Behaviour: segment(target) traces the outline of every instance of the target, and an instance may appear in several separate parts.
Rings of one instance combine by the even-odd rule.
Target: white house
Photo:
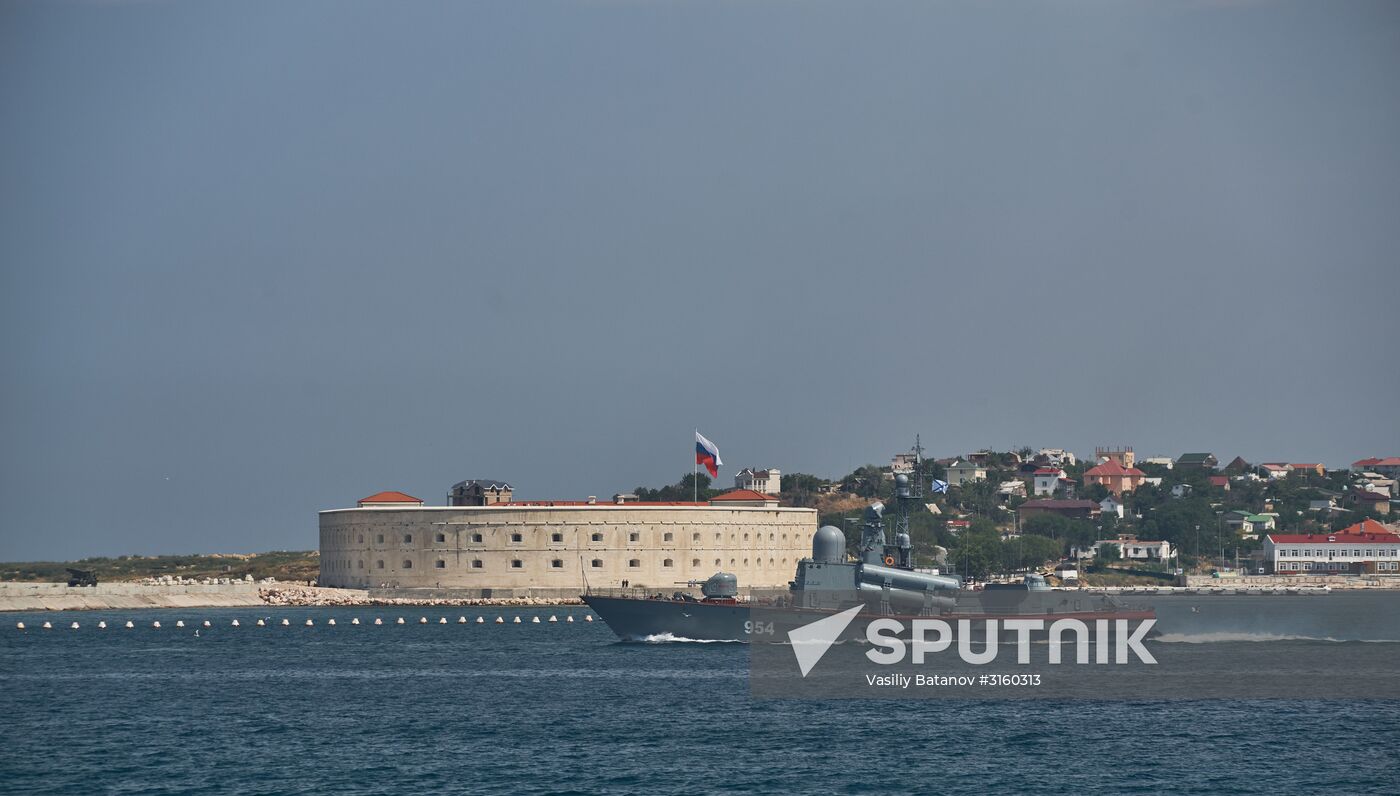
[[[1267,534],[1263,544],[1265,562],[1272,572],[1283,574],[1358,574],[1363,573],[1400,574],[1400,538],[1372,519],[1333,533],[1287,534]]]
[[[1260,464],[1260,468],[1270,480],[1276,480],[1287,476],[1292,468],[1287,464],[1275,463]]]
[[[1025,483],[1020,480],[1009,480],[1001,482],[998,489],[998,495],[1002,497],[1025,497]]]
[[[960,486],[967,483],[985,480],[987,476],[987,468],[964,460],[960,459],[947,466],[947,483],[951,486]]]
[[[1143,464],[1160,466],[1168,470],[1174,469],[1175,460],[1170,457],[1152,457],[1141,460],[1138,464]]]
[[[1171,491],[1172,497],[1181,498],[1187,496],[1192,492],[1192,485],[1183,483],[1173,485]]]
[[[1147,561],[1151,562],[1164,561],[1171,558],[1175,555],[1175,551],[1167,541],[1141,541],[1130,535],[1121,535],[1117,539],[1096,541],[1091,547],[1091,552],[1096,556],[1103,545],[1115,545],[1119,548],[1121,557],[1125,560]]]
[[[1065,472],[1058,468],[1039,468],[1033,472],[1033,492],[1035,496],[1053,496],[1060,487],[1060,480],[1065,477]]]
[[[1110,495],[1100,502],[1100,507],[1102,515],[1114,515],[1120,519],[1124,518],[1124,508],[1123,504]]]
[[[744,468],[735,475],[735,488],[749,490],[771,495],[778,495],[781,491],[781,480],[780,469],[766,469]]]

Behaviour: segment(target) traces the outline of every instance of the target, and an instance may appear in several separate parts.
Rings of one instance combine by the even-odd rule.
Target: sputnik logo
[[[804,679],[863,608],[862,604],[833,615],[790,630],[787,635],[798,663],[801,675]]]

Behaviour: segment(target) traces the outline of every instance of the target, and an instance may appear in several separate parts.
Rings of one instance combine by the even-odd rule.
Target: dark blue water
[[[1394,794],[1400,792],[1400,712],[1398,703],[1309,701],[1096,703],[884,701],[755,701],[748,695],[746,647],[728,644],[620,645],[602,623],[562,623],[570,609],[477,613],[527,617],[523,625],[348,625],[350,617],[456,618],[463,610],[251,609],[4,615],[0,638],[0,792],[30,794],[408,794],[979,793],[1285,793]],[[212,630],[173,629],[175,619],[214,621]],[[532,614],[558,614],[559,624],[528,624]],[[257,616],[272,617],[269,628],[250,626]],[[119,627],[129,617],[139,622],[134,631]],[[34,630],[47,618],[55,630]]]

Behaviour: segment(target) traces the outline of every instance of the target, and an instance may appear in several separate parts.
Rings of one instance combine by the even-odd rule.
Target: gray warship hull
[[[836,609],[798,607],[789,605],[712,602],[691,600],[586,594],[581,597],[623,642],[679,641],[749,641],[755,633],[778,634],[836,613]],[[1123,606],[1104,596],[1066,591],[1032,592],[1019,590],[1013,594],[965,593],[951,608],[935,615],[883,613],[873,609],[863,616],[885,616],[906,621],[918,618],[940,618],[945,620],[1042,619],[1048,624],[1057,619],[1075,618],[1088,622],[1102,619],[1140,621],[1153,618],[1151,610]]]
[[[1368,590],[1285,590],[1188,593],[1184,592],[1126,593],[1119,597],[1125,606],[1154,612],[1157,619],[1155,628],[1161,638],[1184,641],[1301,639],[1390,642],[1400,641],[1400,590],[1372,589]]]

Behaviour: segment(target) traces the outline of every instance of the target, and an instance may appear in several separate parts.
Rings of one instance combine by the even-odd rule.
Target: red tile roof
[[[1063,475],[1064,471],[1058,468],[1040,468],[1034,471],[1034,475],[1054,475],[1058,476]]]
[[[1122,476],[1145,477],[1145,473],[1134,467],[1130,468],[1126,468],[1114,460],[1110,460],[1085,471],[1085,476]]]
[[[417,498],[398,491],[383,491],[361,499],[358,503],[422,503],[423,501]]]
[[[507,503],[490,504],[487,508],[519,508],[542,507],[583,507],[592,506],[600,508],[622,508],[676,506],[708,506],[707,502],[673,501],[629,501],[619,504],[610,500],[593,502],[572,500],[536,500],[532,501],[514,501]]]
[[[1368,518],[1360,522],[1342,529],[1342,533],[1353,534],[1381,534],[1400,535],[1397,531],[1373,519]]]
[[[1353,468],[1361,468],[1370,467],[1380,463],[1381,459],[1372,457],[1356,461],[1352,465]]]
[[[1391,533],[1369,533],[1361,534],[1342,531],[1330,534],[1321,532],[1310,534],[1268,534],[1267,538],[1277,544],[1344,544],[1349,545],[1400,542],[1400,538]]]
[[[1221,476],[1209,476],[1208,479],[1209,483],[1215,486],[1228,486],[1229,482],[1229,476],[1219,475]]]
[[[749,489],[736,489],[712,498],[710,502],[731,501],[777,501],[777,497]]]

